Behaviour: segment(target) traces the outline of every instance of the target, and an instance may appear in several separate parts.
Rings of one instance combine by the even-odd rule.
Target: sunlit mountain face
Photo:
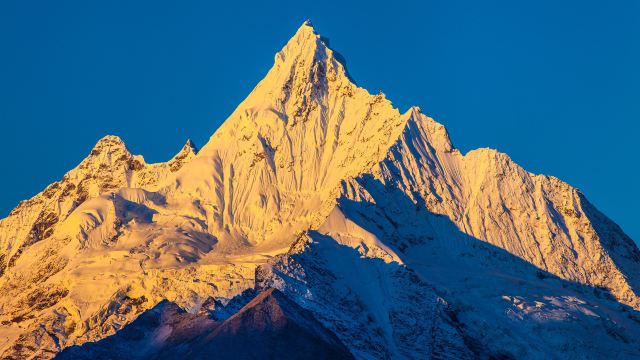
[[[0,353],[2,358],[125,359],[217,358],[226,359],[427,359],[587,359],[640,357],[640,251],[620,227],[596,209],[580,191],[553,177],[529,173],[504,154],[491,149],[479,149],[463,154],[454,146],[445,127],[415,106],[401,113],[383,94],[371,94],[351,81],[341,57],[331,50],[307,21],[275,56],[273,68],[199,151],[190,140],[169,162],[148,164],[141,155],[132,155],[119,137],[105,136],[79,165],[31,199],[21,202],[0,224]]]

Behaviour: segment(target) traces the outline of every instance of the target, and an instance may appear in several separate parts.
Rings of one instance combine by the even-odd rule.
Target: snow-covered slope
[[[324,213],[318,213],[343,178],[357,175],[383,158],[390,145],[398,138],[406,121],[382,94],[374,96],[350,82],[344,67],[309,25],[303,25],[283,49],[275,56],[275,64],[265,77],[216,132],[194,160],[182,169],[171,184],[163,191],[175,198],[198,199],[211,231],[226,249],[251,244],[251,252],[255,252],[255,246],[266,251],[288,247],[294,234],[322,221]]]
[[[555,178],[527,173],[506,155],[485,148],[462,154],[453,146],[445,128],[415,107],[401,114],[383,94],[372,95],[352,82],[342,62],[307,21],[276,56],[274,66],[197,154],[190,141],[170,162],[147,165],[142,157],[131,155],[120,139],[111,136],[100,140],[89,156],[76,168],[30,200],[23,202],[0,222],[0,354],[6,358],[49,357],[66,347],[107,337],[165,299],[195,313],[207,305],[238,301],[248,289],[274,287],[311,313],[340,339],[356,358],[462,358],[485,357],[548,358],[596,358],[612,352],[614,357],[640,356],[639,299],[640,251],[618,226],[593,207],[578,190]]]
[[[167,163],[147,164],[142,156],[132,155],[128,150],[122,140],[114,136],[106,136],[97,143],[88,157],[59,181],[49,185],[46,189],[29,200],[21,202],[8,216],[0,222],[0,275],[13,265],[27,247],[51,236],[56,224],[64,220],[84,201],[112,191],[127,187],[140,187],[151,188],[170,173],[178,170],[195,155],[196,150],[190,139],[176,156]]]

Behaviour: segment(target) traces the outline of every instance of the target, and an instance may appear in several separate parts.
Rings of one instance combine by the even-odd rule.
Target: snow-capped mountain
[[[104,137],[81,164],[33,198],[20,203],[0,224],[0,353],[3,358],[49,358],[74,345],[62,354],[99,358],[167,358],[180,352],[197,358],[219,353],[222,349],[262,346],[273,350],[275,334],[299,347],[326,349],[335,353],[311,352],[317,357],[343,356],[360,359],[443,358],[640,358],[640,250],[624,232],[590,203],[580,191],[555,178],[526,172],[506,155],[490,149],[479,149],[463,154],[454,147],[445,128],[415,107],[401,114],[383,94],[373,95],[353,83],[340,59],[306,21],[278,54],[271,70],[198,152],[190,141],[167,163],[147,164],[141,156],[131,154],[119,137]],[[117,341],[138,343],[135,354]],[[310,355],[296,350],[287,356],[303,358]],[[266,341],[257,343],[248,334],[260,334]],[[129,334],[147,334],[131,341]]]

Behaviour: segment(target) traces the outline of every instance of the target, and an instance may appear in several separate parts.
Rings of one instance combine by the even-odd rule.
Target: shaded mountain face
[[[445,128],[415,107],[401,114],[383,94],[372,95],[352,82],[339,58],[308,23],[303,24],[276,57],[272,69],[198,152],[190,142],[167,163],[147,164],[142,157],[130,154],[120,139],[106,136],[79,166],[30,200],[24,201],[0,222],[0,354],[6,358],[50,357],[64,348],[109,337],[166,299],[192,314],[209,307],[232,314],[238,309],[224,308],[250,289],[277,288],[331,331],[356,358],[448,357],[586,358],[639,356],[640,251],[624,232],[590,203],[580,191],[555,178],[526,172],[506,155],[490,149],[478,149],[462,155],[453,145]],[[234,341],[231,331],[211,344],[222,347]]]
[[[185,311],[175,304],[167,301],[163,301],[145,312],[132,322],[113,335],[95,342],[88,342],[80,345],[67,348],[57,355],[55,359],[139,359],[158,358],[162,351],[183,353],[182,345],[191,343],[199,337],[209,333],[220,326],[221,322],[216,321],[205,315],[191,314]]]
[[[133,322],[111,337],[95,342],[69,348],[59,354],[56,359],[172,359],[178,357],[194,359],[255,359],[259,358],[282,359],[354,359],[349,351],[338,338],[313,317],[311,313],[290,300],[278,290],[269,289],[262,292],[236,313],[225,321],[215,321],[208,313],[192,314],[186,312],[173,303],[163,302],[141,315]]]
[[[279,290],[269,289],[263,292],[238,312],[227,320],[212,332],[197,342],[188,353],[188,358],[201,359],[209,358],[230,359],[253,359],[260,358],[283,359],[306,359],[310,358],[325,359],[354,359],[349,351],[336,336],[315,319],[311,313],[287,298]]]

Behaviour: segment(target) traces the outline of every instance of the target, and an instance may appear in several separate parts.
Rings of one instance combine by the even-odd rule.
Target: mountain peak
[[[330,48],[325,38],[316,32],[310,21],[306,20],[280,51],[276,53],[274,63],[268,74],[254,90],[254,94],[258,95],[260,99],[276,97],[276,103],[280,100],[294,100],[290,95],[300,95],[315,87],[320,93],[325,91],[328,83],[347,85],[354,85],[347,72],[344,59]],[[260,93],[263,89],[267,94]],[[284,94],[284,99],[279,97]]]
[[[324,43],[320,39],[320,35],[315,30],[309,21],[305,21],[298,29],[292,38],[287,43],[280,52],[277,53],[275,59],[276,64],[286,62],[291,58],[296,59],[306,54],[314,54],[319,46],[326,47]]]
[[[115,135],[106,135],[97,141],[96,145],[93,147],[106,146],[125,146],[125,144],[123,140],[119,137]]]
[[[90,156],[97,156],[104,153],[112,153],[116,152],[128,154],[130,153],[126,145],[123,140],[119,137],[114,135],[107,135],[100,139],[92,149]]]
[[[276,53],[273,65],[264,78],[260,81],[249,95],[212,137],[221,137],[227,139],[242,130],[242,138],[252,138],[256,132],[251,132],[250,128],[277,133],[283,123],[290,128],[312,118],[318,120],[321,109],[327,109],[345,93],[351,99],[357,87],[346,71],[343,58],[332,50],[311,25],[310,21],[305,21],[280,51]],[[200,150],[205,153],[215,151],[209,142]],[[369,93],[363,90],[361,101],[368,102]],[[318,113],[312,117],[310,113]]]
[[[315,30],[314,26],[310,20],[306,20],[298,29],[296,32],[296,35],[317,36],[319,36]]]
[[[183,148],[183,149],[188,150],[189,150],[195,154],[198,152],[198,149],[194,142],[190,139],[187,139],[187,140]]]
[[[174,172],[180,169],[183,165],[194,157],[195,157],[198,152],[198,149],[191,139],[187,139],[186,143],[181,149],[168,163],[171,171]]]

